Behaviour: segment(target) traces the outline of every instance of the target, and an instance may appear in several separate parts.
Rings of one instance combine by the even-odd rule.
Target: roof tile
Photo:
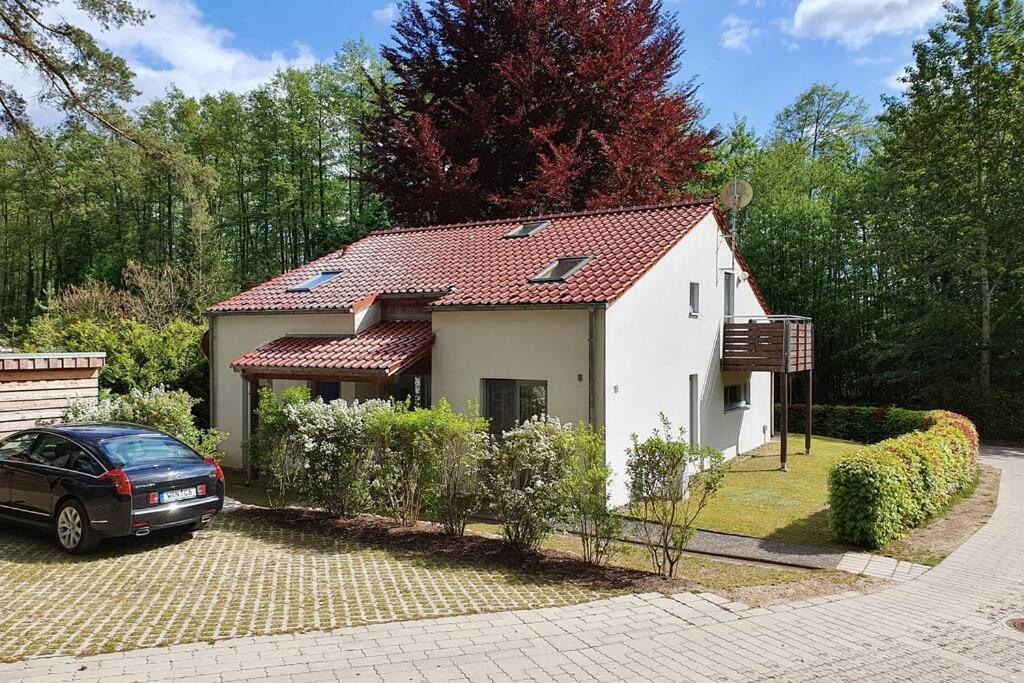
[[[454,225],[378,231],[346,247],[213,306],[210,313],[289,310],[358,310],[381,294],[410,293],[438,293],[432,307],[494,305],[611,303],[619,297],[674,245],[715,209],[712,200],[538,217],[551,220],[551,226],[526,238],[504,239],[506,233],[528,218],[507,219]],[[532,283],[528,280],[553,260],[568,256],[590,256],[588,263],[562,283]],[[288,288],[305,281],[324,270],[343,269],[337,277],[309,292],[287,292]]]

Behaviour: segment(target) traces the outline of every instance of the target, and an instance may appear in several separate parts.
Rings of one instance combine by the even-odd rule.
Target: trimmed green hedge
[[[878,548],[904,535],[947,506],[959,492],[969,487],[976,480],[979,444],[977,431],[971,421],[960,415],[943,411],[911,411],[885,408],[887,415],[864,412],[883,409],[849,409],[842,406],[842,410],[822,411],[831,416],[840,415],[844,418],[833,423],[845,429],[843,438],[854,438],[855,434],[881,433],[900,424],[919,427],[908,433],[887,438],[858,454],[839,461],[829,474],[830,526],[839,541],[870,548]],[[855,415],[863,419],[857,424]]]
[[[931,425],[930,411],[911,410],[902,408],[836,405],[814,405],[812,432],[816,435],[871,444],[915,431],[926,431]],[[789,429],[794,432],[802,432],[806,423],[806,404],[794,404],[789,407]],[[781,414],[780,405],[775,405],[777,425]]]

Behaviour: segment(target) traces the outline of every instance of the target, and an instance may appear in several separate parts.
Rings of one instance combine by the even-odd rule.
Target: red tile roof
[[[283,310],[361,310],[381,294],[438,294],[430,306],[533,305],[612,303],[704,218],[715,211],[712,200],[640,207],[375,232],[351,245],[211,307],[210,313]],[[566,256],[591,256],[585,266],[562,283],[531,283],[529,279],[554,260]],[[506,239],[502,237],[524,220],[550,220],[552,224],[530,237]],[[288,289],[330,269],[342,271],[336,278],[310,291],[289,293]]]
[[[281,337],[247,353],[230,364],[237,369],[284,369],[291,368],[358,371],[386,375],[392,375],[419,359],[432,347],[434,336],[429,321],[380,322],[355,337]]]

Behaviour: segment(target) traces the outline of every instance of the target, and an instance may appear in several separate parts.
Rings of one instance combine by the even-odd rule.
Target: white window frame
[[[694,318],[698,318],[700,315],[700,282],[689,282],[689,317]]]

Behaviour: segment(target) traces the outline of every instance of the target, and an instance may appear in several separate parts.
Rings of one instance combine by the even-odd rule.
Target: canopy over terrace
[[[402,375],[424,376],[430,373],[429,356],[435,339],[430,321],[380,322],[359,335],[325,336],[285,336],[265,344],[235,360],[231,366],[249,380],[254,390],[262,379],[304,380],[312,383],[315,394],[317,383],[337,383],[344,382],[377,384],[379,397],[389,396],[389,386]]]

